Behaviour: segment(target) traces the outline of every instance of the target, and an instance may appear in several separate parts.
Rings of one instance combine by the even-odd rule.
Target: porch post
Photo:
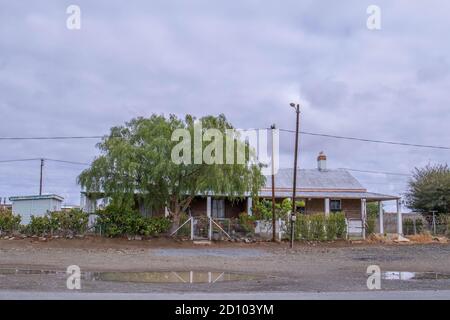
[[[366,237],[366,229],[365,225],[366,221],[366,199],[364,198],[362,199],[361,200],[361,211],[362,229],[362,234],[364,240]]]
[[[211,196],[207,196],[207,217],[211,217],[211,215],[212,201]]]
[[[400,199],[397,199],[396,203],[397,207],[397,233],[401,235],[403,235],[403,228],[402,219],[401,206]]]
[[[330,200],[329,198],[325,198],[324,201],[324,208],[325,208],[324,210],[325,216],[329,216],[330,212]]]
[[[247,200],[247,214],[250,216],[252,216],[252,197],[248,197]]]
[[[379,233],[383,235],[384,233],[384,219],[383,214],[384,214],[382,205],[382,201],[378,201],[379,211]]]

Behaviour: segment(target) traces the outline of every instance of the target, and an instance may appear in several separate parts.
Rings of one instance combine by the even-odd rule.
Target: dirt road
[[[159,293],[190,292],[209,293],[254,292],[311,292],[368,291],[366,284],[366,268],[370,265],[379,265],[382,271],[435,272],[444,275],[450,275],[450,244],[408,244],[404,245],[352,244],[341,242],[322,244],[297,244],[294,250],[289,249],[287,243],[276,244],[263,242],[252,244],[224,242],[207,246],[196,246],[189,242],[183,242],[161,239],[146,241],[128,241],[124,239],[106,239],[102,238],[82,239],[61,239],[44,242],[28,239],[19,240],[0,240],[0,269],[20,268],[26,270],[59,270],[64,272],[56,274],[0,274],[0,290],[63,292],[67,291],[65,270],[70,265],[78,265],[83,272],[114,271],[194,271],[229,272],[259,276],[257,280],[241,281],[228,281],[212,283],[138,283],[107,281],[83,281],[82,291],[87,292]],[[382,280],[382,290],[441,290],[450,289],[450,279],[444,277],[439,279]]]

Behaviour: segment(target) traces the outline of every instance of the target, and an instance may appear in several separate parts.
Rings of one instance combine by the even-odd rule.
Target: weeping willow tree
[[[78,182],[87,192],[104,194],[118,208],[134,208],[138,201],[150,208],[161,208],[166,206],[173,221],[173,229],[179,225],[181,213],[186,211],[195,196],[211,194],[226,195],[234,199],[242,198],[246,193],[257,197],[258,190],[265,184],[265,178],[261,172],[261,165],[257,163],[255,153],[238,134],[230,134],[231,125],[226,119],[224,115],[203,117],[198,120],[188,114],[183,120],[172,114],[167,118],[162,115],[153,115],[148,118],[135,118],[121,126],[113,127],[97,146],[101,154],[92,162],[91,166],[79,175]],[[244,156],[240,151],[245,150]]]

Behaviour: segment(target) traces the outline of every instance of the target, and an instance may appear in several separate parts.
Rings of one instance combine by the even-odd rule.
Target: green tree
[[[184,120],[172,115],[167,118],[162,115],[153,115],[148,118],[136,118],[122,126],[113,127],[98,145],[101,155],[94,160],[90,167],[82,172],[78,178],[78,183],[90,193],[101,192],[111,199],[111,203],[120,208],[129,209],[140,203],[155,209],[167,206],[173,222],[173,229],[179,225],[180,216],[189,206],[194,196],[211,193],[218,194],[226,194],[233,198],[239,198],[250,192],[254,197],[266,180],[261,172],[261,165],[257,164],[254,152],[247,147],[244,163],[238,164],[237,160],[239,147],[249,146],[237,136],[232,137],[234,165],[225,160],[226,154],[221,150],[226,150],[226,130],[233,128],[224,115],[203,117],[199,119],[202,126],[200,139],[207,136],[208,142],[200,142],[201,155],[210,154],[209,163],[194,161],[199,151],[194,128],[199,123],[194,117],[187,115]],[[184,133],[189,132],[188,136],[181,135],[174,137],[175,129],[185,129]],[[174,150],[184,161],[173,161]],[[184,148],[179,147],[184,143]]]
[[[416,168],[410,181],[406,195],[407,206],[413,210],[426,213],[434,210],[443,213],[448,213],[450,209],[450,169],[447,164],[443,165],[428,165],[423,168]]]

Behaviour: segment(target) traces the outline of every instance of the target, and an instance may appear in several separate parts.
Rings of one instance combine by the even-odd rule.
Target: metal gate
[[[229,230],[227,233],[223,228],[223,227],[212,218],[205,216],[198,216],[196,217],[191,217],[187,220],[172,233],[171,236],[176,235],[180,230],[189,226],[190,228],[190,240],[212,240],[212,236],[214,232],[224,233],[230,240]]]

